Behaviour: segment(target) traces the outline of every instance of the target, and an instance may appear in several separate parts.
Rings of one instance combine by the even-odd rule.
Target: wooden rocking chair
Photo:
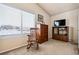
[[[31,48],[32,47],[33,47],[38,50],[39,46],[38,44],[38,40],[36,39],[37,33],[37,28],[30,28],[30,35],[28,35],[28,40],[27,41],[28,45],[27,43],[27,49]]]

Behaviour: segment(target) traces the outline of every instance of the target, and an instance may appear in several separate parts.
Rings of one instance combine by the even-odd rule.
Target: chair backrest
[[[37,28],[30,28],[30,32],[31,40],[36,40],[37,30]]]

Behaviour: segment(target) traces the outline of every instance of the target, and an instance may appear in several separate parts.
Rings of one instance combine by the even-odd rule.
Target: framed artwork
[[[44,23],[43,19],[44,19],[42,15],[38,14],[38,22],[40,23]]]

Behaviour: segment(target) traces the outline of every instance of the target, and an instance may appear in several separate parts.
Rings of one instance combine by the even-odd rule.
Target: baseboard
[[[78,43],[72,43],[70,44],[78,45]]]
[[[0,52],[0,55],[2,55],[8,52],[21,48],[26,46],[27,44],[20,46],[10,49]]]
[[[78,43],[71,41],[69,41],[71,44],[78,45]]]
[[[51,37],[47,39],[53,39]]]

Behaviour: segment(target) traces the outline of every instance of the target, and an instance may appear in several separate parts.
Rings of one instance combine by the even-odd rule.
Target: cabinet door
[[[41,24],[41,43],[42,43],[48,40],[48,26],[46,25]]]
[[[58,35],[58,28],[54,28],[54,30],[53,28],[54,32],[53,30],[54,34]]]
[[[46,42],[48,39],[48,27],[49,26],[45,25],[44,30],[44,36]]]
[[[54,35],[54,39],[59,40],[60,40],[59,35]]]
[[[62,40],[63,42],[63,37],[62,39],[63,35],[59,35],[59,40]]]
[[[40,25],[40,28],[39,33],[40,31],[40,36],[38,41],[40,42],[38,43],[43,43],[44,41],[44,27],[41,23]]]
[[[62,36],[62,40],[68,42],[68,37],[66,36]]]

